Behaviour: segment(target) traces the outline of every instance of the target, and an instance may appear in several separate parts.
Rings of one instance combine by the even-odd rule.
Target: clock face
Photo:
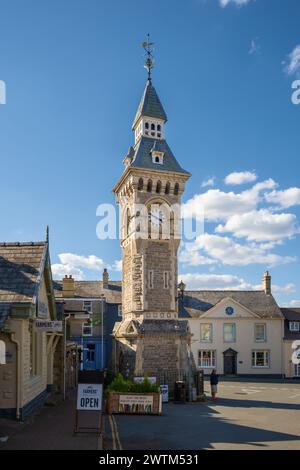
[[[233,315],[234,311],[233,307],[230,307],[230,306],[225,309],[226,314],[230,316]]]
[[[151,224],[153,227],[157,227],[161,226],[164,222],[166,218],[164,213],[163,212],[163,211],[158,208],[157,208],[149,211],[148,215],[148,219]]]

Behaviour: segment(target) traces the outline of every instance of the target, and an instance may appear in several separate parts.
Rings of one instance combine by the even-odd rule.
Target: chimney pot
[[[271,276],[268,270],[264,272],[263,281],[263,289],[266,295],[271,295]]]
[[[109,275],[107,269],[108,268],[104,268],[102,279],[103,279],[103,288],[106,289],[108,288],[109,279]]]
[[[65,275],[65,276],[63,279],[63,297],[74,297],[75,295],[75,282],[73,277],[71,276],[73,275]]]

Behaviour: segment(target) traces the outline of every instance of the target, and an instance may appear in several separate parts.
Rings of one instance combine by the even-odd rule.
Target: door
[[[224,355],[224,375],[236,375],[237,371],[236,372],[237,356],[237,352],[233,350],[229,349],[223,353]]]
[[[89,343],[84,345],[83,364],[84,371],[85,370],[95,370],[96,368],[96,347],[95,343]]]
[[[300,364],[295,364],[294,367],[294,376],[296,377],[300,377]]]

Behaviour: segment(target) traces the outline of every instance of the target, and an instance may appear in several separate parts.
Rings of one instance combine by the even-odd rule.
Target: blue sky
[[[88,279],[99,279],[104,265],[110,266],[111,278],[121,278],[115,262],[121,258],[118,240],[100,241],[96,236],[97,204],[115,202],[111,190],[123,170],[122,160],[133,141],[131,126],[146,80],[141,43],[149,31],[155,43],[155,64],[153,82],[168,114],[166,138],[179,162],[193,174],[187,186],[183,200],[188,211],[204,202],[206,215],[205,234],[191,247],[181,246],[180,274],[191,288],[254,288],[260,284],[263,272],[267,267],[271,271],[276,298],[283,304],[300,304],[299,255],[299,191],[300,106],[291,103],[291,84],[300,74],[299,32],[300,6],[299,0],[223,0],[149,1],[93,0],[0,0],[0,79],[6,83],[6,105],[0,105],[0,154],[1,168],[0,203],[0,240],[5,241],[43,240],[46,224],[50,225],[51,255],[56,276],[66,271]]]

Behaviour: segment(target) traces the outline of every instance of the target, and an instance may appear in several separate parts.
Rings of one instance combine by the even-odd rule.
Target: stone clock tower
[[[149,41],[144,45],[147,54],[146,67],[148,71],[148,78],[145,89],[132,125],[135,141],[134,146],[130,147],[123,161],[125,169],[121,177],[113,189],[121,214],[121,244],[123,256],[122,303],[122,321],[116,324],[114,329],[115,349],[115,369],[128,376],[146,374],[159,377],[161,382],[171,382],[189,369],[189,347],[190,337],[187,321],[178,320],[177,255],[180,239],[180,199],[190,174],[180,166],[166,142],[165,135],[166,114],[151,80],[152,58]]]

